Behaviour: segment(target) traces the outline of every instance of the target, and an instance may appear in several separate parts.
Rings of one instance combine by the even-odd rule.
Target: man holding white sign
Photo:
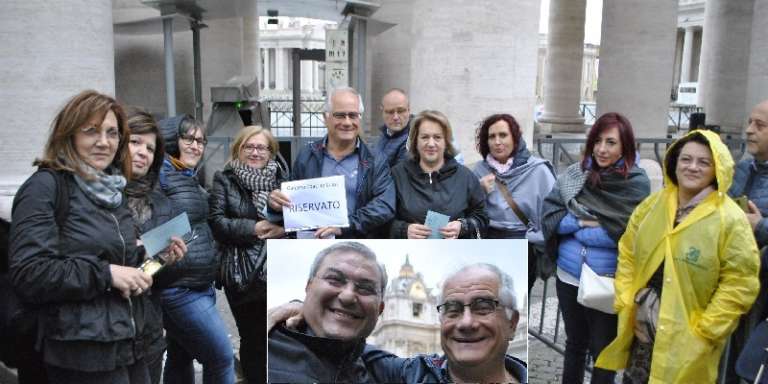
[[[394,217],[395,190],[385,158],[375,156],[359,138],[360,122],[364,109],[361,97],[353,88],[344,87],[333,90],[328,97],[325,107],[325,121],[328,133],[323,139],[312,143],[301,150],[296,159],[292,171],[292,180],[301,180],[321,177],[338,176],[343,177],[348,223],[347,227],[330,226],[320,222],[315,222],[305,226],[318,228],[315,234],[315,238],[323,238],[332,236],[346,238],[381,238],[383,226]],[[284,191],[276,190],[270,194],[269,203],[271,210],[286,212],[284,207],[292,206],[292,201]]]

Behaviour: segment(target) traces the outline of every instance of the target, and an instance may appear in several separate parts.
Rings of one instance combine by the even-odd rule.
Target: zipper
[[[429,173],[427,173],[429,180],[430,185],[432,184],[432,180],[431,173],[430,171]]]
[[[110,212],[109,214],[112,218],[116,225],[117,232],[122,244],[122,265],[125,266],[126,264],[126,245],[125,240],[120,230],[119,223],[116,217]],[[136,336],[136,327],[133,310],[132,301],[130,297],[127,298],[129,306],[129,312],[131,323],[131,327],[133,332],[133,336]]]

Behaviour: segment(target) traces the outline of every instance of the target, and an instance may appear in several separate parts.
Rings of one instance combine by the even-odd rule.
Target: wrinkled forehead
[[[325,257],[318,269],[316,275],[321,277],[327,273],[341,273],[348,277],[357,281],[361,281],[368,280],[374,282],[378,287],[381,277],[375,261],[366,258],[358,253],[350,251],[342,251],[330,254]]]
[[[759,119],[768,122],[768,99],[755,106],[752,111],[750,115],[751,119]]]
[[[359,112],[359,105],[360,101],[357,95],[353,93],[349,92],[339,92],[334,94],[331,102],[331,108],[332,112]]]
[[[499,293],[500,282],[497,276],[491,271],[481,268],[474,268],[461,271],[448,279],[443,286],[443,298],[445,301],[452,300],[466,301],[476,298],[491,298],[498,299]]]

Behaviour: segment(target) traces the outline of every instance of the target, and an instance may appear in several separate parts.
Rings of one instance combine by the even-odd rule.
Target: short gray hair
[[[359,103],[359,112],[361,115],[364,114],[364,105],[362,97],[354,88],[345,86],[341,86],[333,89],[328,95],[325,101],[324,108],[324,113],[330,113],[332,109],[332,98],[339,93],[351,93],[358,97]]]
[[[443,304],[445,286],[448,281],[462,272],[474,268],[479,268],[487,270],[495,274],[499,281],[498,297],[501,305],[505,308],[505,312],[508,319],[512,319],[513,313],[518,311],[513,278],[496,266],[488,263],[477,263],[468,265],[462,267],[445,278],[437,295],[437,303]]]
[[[383,298],[386,288],[388,279],[385,267],[377,261],[377,258],[374,252],[368,247],[358,242],[345,241],[343,242],[336,243],[320,251],[315,258],[311,266],[309,274],[308,281],[315,277],[326,256],[344,252],[352,252],[357,254],[368,260],[373,261],[380,273],[380,288],[381,286],[380,297]]]

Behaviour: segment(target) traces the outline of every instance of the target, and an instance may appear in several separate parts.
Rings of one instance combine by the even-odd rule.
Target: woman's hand
[[[274,210],[278,212],[282,212],[283,207],[290,206],[291,202],[287,195],[276,189],[271,192],[268,199],[268,203],[270,207]]]
[[[188,250],[185,242],[180,238],[172,235],[171,239],[171,243],[168,248],[159,255],[160,258],[162,258],[166,265],[171,265],[180,260],[184,257]]]
[[[152,277],[136,268],[110,264],[109,266],[112,279],[112,287],[118,290],[124,298],[141,295],[145,291],[152,285]]]
[[[407,239],[425,239],[429,237],[432,232],[431,228],[427,226],[422,224],[418,224],[414,223],[415,224],[409,224],[407,228]]]
[[[296,329],[298,325],[304,321],[303,314],[302,316],[303,303],[297,300],[267,310],[267,333],[269,333],[274,326],[285,321],[287,328]]]
[[[600,225],[598,221],[594,220],[579,220],[579,226],[582,227],[600,227]]]
[[[495,188],[495,175],[493,174],[489,174],[479,179],[479,181],[481,185],[487,194],[491,193]]]
[[[270,222],[266,220],[260,220],[255,225],[255,233],[258,238],[261,239],[279,238],[284,236],[285,232],[283,227]]]
[[[461,227],[461,221],[452,221],[442,228],[440,228],[440,232],[444,238],[449,239],[457,239],[460,233]]]

